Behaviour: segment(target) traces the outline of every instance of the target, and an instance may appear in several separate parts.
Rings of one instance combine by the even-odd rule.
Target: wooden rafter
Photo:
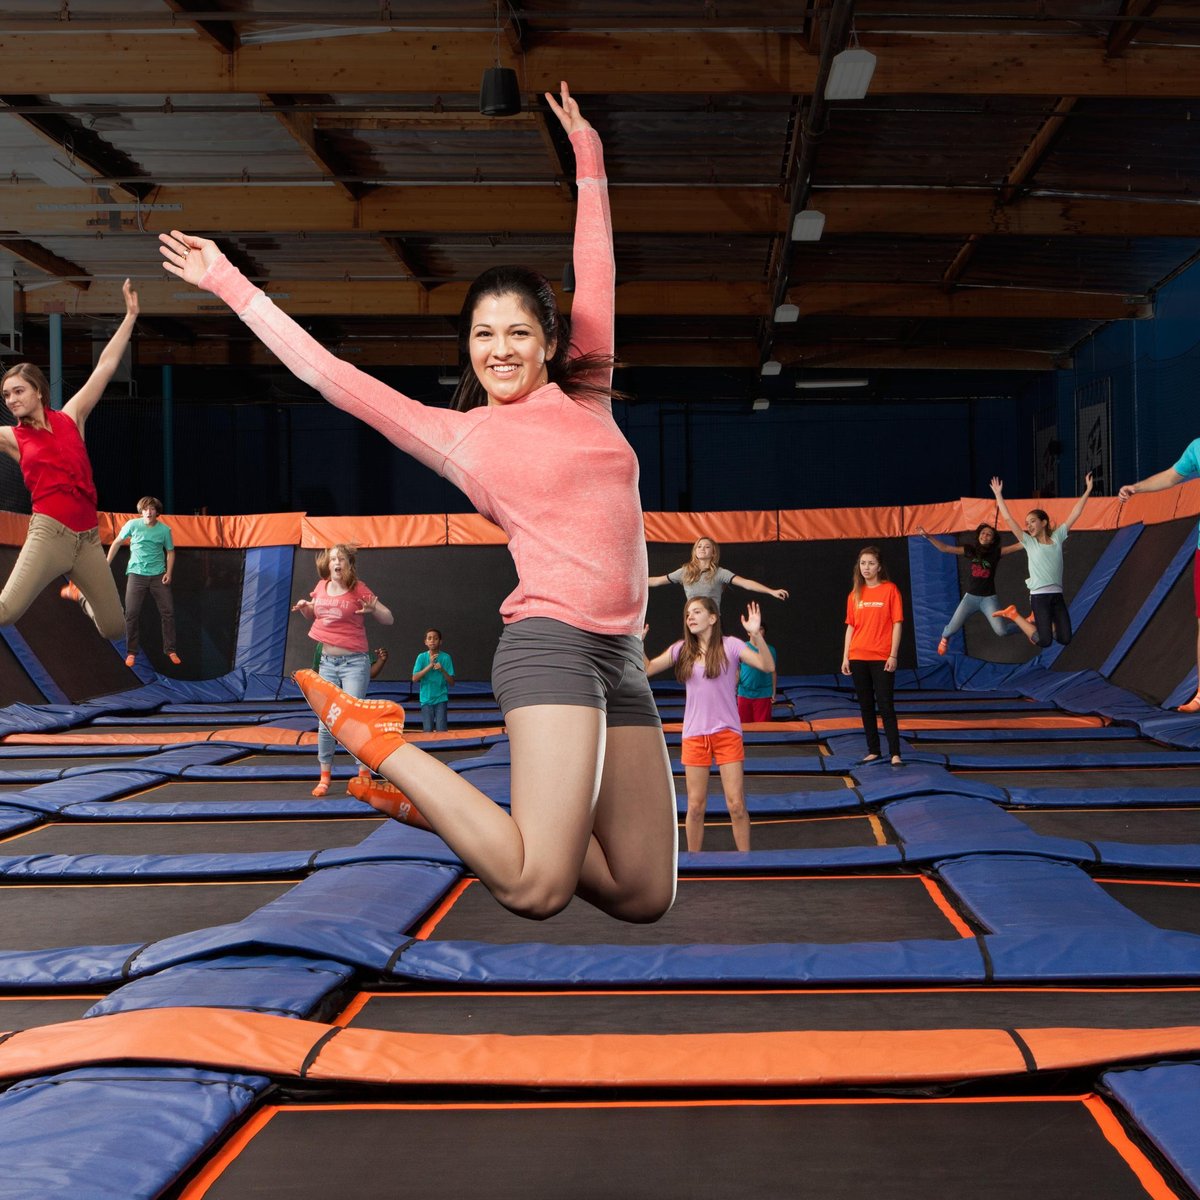
[[[0,238],[0,248],[45,273],[63,281],[71,287],[81,291],[87,291],[91,284],[88,272],[82,267],[53,253],[34,241],[20,238]]]
[[[403,269],[412,277],[412,281],[424,290],[428,292],[428,285],[422,279],[426,272],[425,268],[410,246],[404,239],[393,236],[386,236],[381,239],[385,247]]]
[[[203,38],[223,52],[230,53],[236,51],[240,44],[240,36],[236,25],[232,21],[192,19],[187,23]],[[186,17],[190,14],[202,13],[206,15],[211,14],[212,8],[211,0],[163,0],[166,5],[172,12]]]
[[[1124,0],[1118,19],[1114,20],[1107,39],[1106,52],[1109,57],[1115,57],[1123,55],[1142,27],[1144,21],[1136,18],[1148,18],[1159,5],[1160,0]]]
[[[354,202],[373,189],[369,185],[345,179],[352,172],[319,138],[314,113],[295,110],[296,96],[289,94],[268,93],[263,97],[264,101],[274,112],[275,117],[291,135],[323,176],[331,180],[345,198]],[[309,96],[304,98],[314,103],[333,103],[332,96]]]

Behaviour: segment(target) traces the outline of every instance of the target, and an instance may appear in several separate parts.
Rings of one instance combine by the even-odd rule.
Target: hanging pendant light
[[[518,115],[522,110],[522,99],[516,72],[512,69],[500,65],[500,40],[501,34],[500,11],[500,0],[495,1],[495,39],[494,43],[495,65],[484,70],[480,91],[479,111],[482,115],[495,117]]]

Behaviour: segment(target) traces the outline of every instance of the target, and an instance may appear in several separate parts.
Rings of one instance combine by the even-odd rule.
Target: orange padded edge
[[[25,542],[28,533],[29,515],[20,514],[3,511],[0,515],[0,544],[19,546]]]
[[[340,1027],[263,1014],[204,1008],[142,1010],[17,1031],[0,1046],[0,1078],[23,1078],[107,1062],[180,1064],[289,1078],[303,1077],[315,1081],[372,1084],[549,1087],[600,1086],[850,1086],[886,1082],[936,1081],[1023,1074],[1029,1069],[1018,1045],[1003,1029],[888,1031],[794,1031],[763,1033],[643,1035],[458,1035],[402,1033]],[[1038,1070],[1054,1070],[1200,1052],[1200,1026],[1141,1030],[1019,1029]]]
[[[1115,529],[1120,524],[1130,524],[1129,517],[1121,515],[1123,507],[1117,497],[1095,497],[1089,499],[1081,515],[1072,528],[1077,531]],[[1072,497],[1032,499],[1006,497],[1005,501],[1010,513],[1018,524],[1023,524],[1026,514],[1033,509],[1040,509],[1046,512],[1055,526],[1066,520],[1078,500]],[[985,498],[962,498],[960,502],[963,512],[965,529],[973,529],[979,524],[985,522],[996,524],[1002,532],[1011,532],[1000,516],[994,497]]]
[[[507,535],[495,524],[483,516],[473,513],[447,514],[447,543],[453,545],[507,545]]]
[[[781,510],[779,514],[780,540],[788,541],[898,538],[902,533],[901,508],[872,507],[868,508]]]
[[[778,540],[777,514],[773,511],[751,511],[745,512],[643,513],[647,542],[692,544],[701,537],[710,537],[720,544],[774,541]]]
[[[278,727],[249,726],[226,728],[207,732],[195,730],[172,733],[93,733],[65,731],[48,734],[15,734],[0,738],[0,745],[116,745],[195,744],[211,742],[227,742],[256,745],[294,745],[305,746],[315,744],[317,736],[313,731],[297,731]],[[406,732],[405,740],[418,744],[476,739],[503,734],[504,728],[499,726],[456,730],[438,733]]]
[[[925,730],[929,731],[975,729],[1048,729],[1101,727],[1107,724],[1107,719],[1094,716],[1075,716],[1050,716],[955,720],[951,718],[937,718],[903,717],[898,719],[898,727],[903,730]],[[819,732],[862,729],[860,717],[813,718],[810,723],[812,730]]]
[[[947,503],[907,506],[901,510],[902,530],[905,535],[919,536],[918,530],[922,528],[929,534],[949,534],[965,529],[966,525],[961,500]]]
[[[339,543],[355,545],[362,548],[405,547],[444,545],[447,540],[447,517],[443,514],[363,517],[302,517],[300,543],[303,548],[320,549]]]

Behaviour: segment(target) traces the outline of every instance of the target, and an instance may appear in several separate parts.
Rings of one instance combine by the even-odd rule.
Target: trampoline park
[[[745,731],[752,850],[735,852],[719,787],[713,785],[704,850],[681,854],[677,903],[660,922],[627,926],[580,902],[538,924],[505,911],[435,835],[388,820],[338,789],[313,800],[314,723],[288,674],[306,652],[288,609],[318,547],[344,532],[317,518],[266,516],[224,528],[225,601],[193,610],[181,588],[180,626],[233,625],[226,672],[192,681],[122,665],[120,652],[49,590],[3,641],[3,687],[24,698],[0,712],[0,1046],[0,1128],[12,1193],[199,1197],[376,1195],[382,1178],[420,1195],[527,1195],[569,1187],[580,1194],[693,1195],[717,1186],[776,1195],[802,1178],[832,1195],[917,1195],[938,1179],[952,1193],[1189,1197],[1200,1183],[1191,1118],[1200,1100],[1200,721],[1169,706],[1192,689],[1188,622],[1175,620],[1167,601],[1190,565],[1200,493],[1190,488],[1125,506],[1098,500],[1069,560],[1078,641],[1014,665],[930,650],[959,597],[958,567],[910,528],[969,529],[977,502],[836,514],[849,540],[830,540],[825,519],[800,512],[705,514],[704,527],[772,577],[814,580],[803,611],[818,628],[779,633],[782,657],[811,671],[782,675],[771,722]],[[860,764],[865,741],[849,681],[818,669],[840,614],[841,578],[827,567],[867,537],[883,544],[909,610],[897,692],[906,766]],[[509,582],[492,527],[458,515],[454,544],[430,543],[425,519],[356,520],[365,576],[385,595],[420,567],[427,588],[449,605],[465,573],[480,581],[478,641],[456,646],[466,664],[485,661],[495,605]],[[450,731],[411,737],[507,804],[508,741],[487,684],[464,681],[452,694]],[[646,514],[651,563],[671,561],[700,518]],[[683,815],[679,685],[656,684]],[[213,552],[206,519],[175,518],[181,563]],[[614,1177],[598,1188],[589,1163],[619,1145]],[[409,683],[383,677],[371,693],[411,703]],[[654,595],[650,623],[668,622],[673,604]],[[1156,675],[1158,696],[1116,682]],[[1020,567],[1004,565],[1000,588],[1019,587]]]
[[[0,366],[42,364],[50,396],[6,395],[0,413],[0,586],[19,574],[49,517],[21,449],[85,416],[100,542],[122,595],[128,570],[171,586],[178,640],[144,606],[139,643],[103,637],[58,575],[0,636],[0,1200],[543,1200],[820,1197],[824,1200],[1200,1200],[1200,726],[1196,612],[1200,480],[1170,467],[1193,442],[1200,347],[1199,14],[1184,0],[606,0],[552,5],[541,0],[21,0],[0,13]],[[641,583],[641,528],[649,567],[647,656],[679,638],[682,589],[659,585],[707,537],[733,573],[722,632],[759,600],[779,666],[769,717],[742,729],[748,835],[713,766],[701,850],[684,757],[685,689],[668,670],[652,681],[675,792],[679,879],[674,905],[655,921],[615,864],[630,851],[611,791],[566,812],[588,820],[629,922],[583,900],[614,903],[584,860],[567,907],[534,921],[503,907],[488,858],[451,836],[463,779],[518,818],[529,806],[519,710],[490,684],[503,607],[542,570],[528,616],[579,608],[578,636],[603,636],[579,579]],[[354,798],[364,777],[341,747],[326,780],[313,711],[293,676],[315,664],[305,613],[320,551],[347,546],[393,621],[363,622],[384,657],[368,696],[405,706],[404,738],[444,764],[441,837]],[[1009,546],[1001,488],[1016,524],[1041,511],[1069,526],[1061,582],[1074,636],[1044,648],[974,615],[943,632],[979,576],[965,551],[985,523]],[[903,601],[894,677],[901,752],[874,759],[848,668],[847,589],[869,546]],[[580,339],[536,329],[515,285],[472,310],[472,280],[506,262],[528,265]],[[455,664],[444,731],[424,732],[412,663],[436,628]],[[176,556],[145,572],[119,542],[144,492],[172,531]],[[1030,613],[1032,545],[993,564],[999,604]],[[670,799],[655,731],[659,820],[636,827],[665,871]],[[582,377],[550,372],[562,343],[597,354]],[[553,426],[520,406],[567,380]],[[386,387],[431,409],[468,408],[473,385],[488,412],[414,416]],[[504,456],[504,500],[472,457]],[[1180,477],[1118,500],[1118,489],[1170,468]],[[94,412],[76,400],[120,356]],[[486,347],[528,325],[521,353]],[[61,437],[47,460],[71,476]]]

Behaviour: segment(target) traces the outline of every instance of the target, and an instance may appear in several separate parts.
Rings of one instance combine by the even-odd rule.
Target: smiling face
[[[996,535],[994,529],[990,526],[980,526],[977,532],[977,540],[979,546],[984,547],[991,545],[995,540]]]
[[[703,564],[708,564],[712,560],[715,550],[714,544],[710,538],[702,537],[695,542],[693,550],[693,556],[696,561]]]
[[[4,380],[1,390],[5,406],[17,421],[38,421],[42,417],[44,402],[41,393],[35,385],[20,374],[13,374]]]
[[[472,369],[487,395],[489,405],[503,405],[519,399],[549,382],[545,360],[553,356],[555,344],[548,344],[544,333],[534,314],[512,292],[499,295],[485,295],[479,301],[472,316],[469,346]]]
[[[1026,516],[1025,521],[1025,528],[1028,534],[1036,538],[1040,538],[1047,528],[1048,522],[1040,518],[1036,512],[1031,510]]]
[[[865,553],[860,555],[858,563],[860,573],[869,586],[878,580],[880,566],[878,558],[873,554]]]

